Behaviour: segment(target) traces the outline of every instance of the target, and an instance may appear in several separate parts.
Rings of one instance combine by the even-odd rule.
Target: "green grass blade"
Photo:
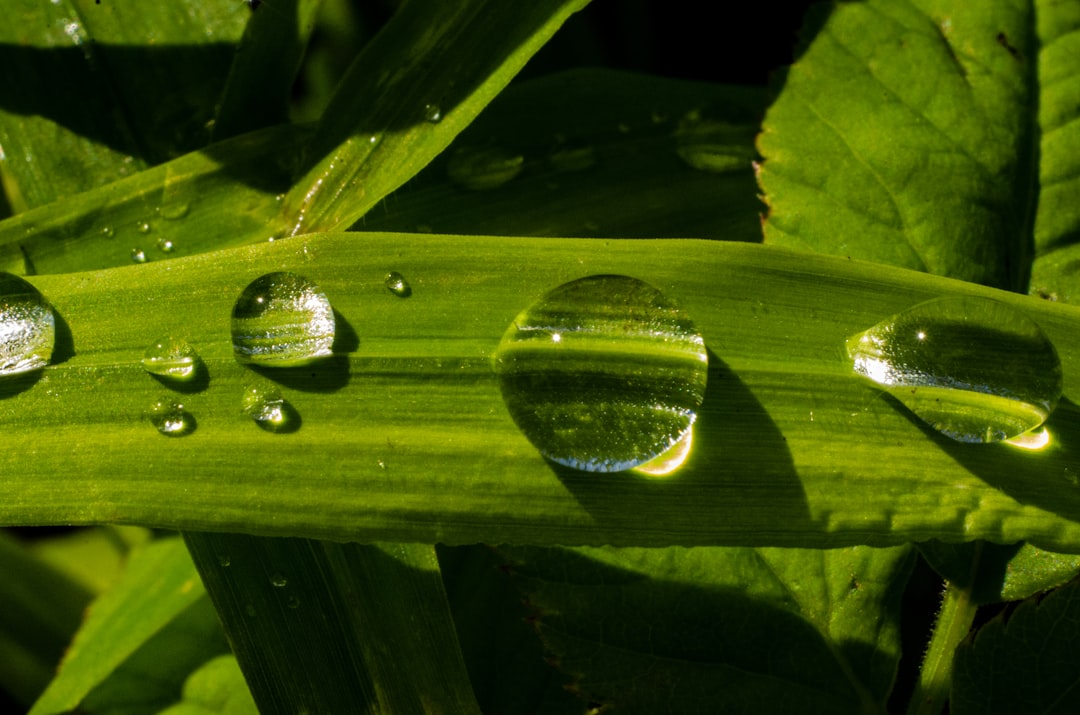
[[[637,545],[698,544],[836,546],[856,543],[893,544],[917,539],[1027,541],[1056,551],[1080,551],[1080,503],[1074,491],[1079,425],[1080,313],[1074,308],[910,271],[727,241],[542,239],[329,234],[108,271],[33,278],[64,322],[54,364],[38,376],[10,379],[0,409],[7,448],[0,458],[8,496],[0,506],[0,524],[131,522],[159,526],[337,539]],[[565,472],[547,464],[511,421],[491,367],[492,353],[515,316],[549,290],[571,279],[606,273],[632,275],[664,291],[694,320],[713,356],[692,459],[670,480]],[[923,426],[852,374],[843,353],[846,338],[915,303],[945,295],[983,295],[1013,306],[1038,322],[1062,355],[1066,398],[1049,421],[1053,444],[1039,452],[956,443]],[[320,285],[339,314],[338,357],[307,369],[256,372],[233,359],[228,317],[241,290],[259,274],[294,269]],[[197,419],[197,429],[179,440],[159,436],[143,415],[170,389],[145,373],[139,362],[150,342],[168,333],[188,339],[206,362],[208,380],[173,396]],[[263,432],[239,411],[246,386],[276,382],[301,419],[296,432]],[[413,286],[413,297],[401,300],[383,285],[387,270],[400,270]]]
[[[330,712],[368,712],[421,713],[439,709],[457,713],[478,712],[461,659],[433,548],[425,545],[374,545],[338,544],[297,539],[270,539],[237,535],[187,533],[185,539],[222,620],[261,713]]]
[[[67,712],[76,708],[90,692],[103,683],[133,654],[205,594],[196,572],[179,539],[172,538],[152,543],[133,556],[123,577],[112,590],[95,602],[89,616],[66,654],[61,670],[30,711],[35,715]]]
[[[679,81],[604,70],[575,70],[509,86],[426,170],[362,219],[355,229],[469,234],[616,237],[692,236],[730,240],[761,241],[760,204],[751,169],[753,142],[764,107],[764,93],[758,89]],[[471,188],[451,178],[450,172],[471,156],[496,149],[521,158],[520,173],[504,184],[485,189]],[[695,169],[680,154],[713,162]]]
[[[783,79],[782,89],[766,118],[758,146],[766,160],[759,175],[771,211],[765,228],[766,242],[897,265],[1014,290],[1026,290],[1032,255],[1031,231],[1037,199],[1038,153],[1035,11],[1031,4],[935,2],[897,4],[883,0],[819,6],[808,21],[805,50]]]
[[[288,235],[329,230],[344,230],[429,163],[481,111],[572,13],[584,6],[588,0],[545,0],[525,5],[486,0],[427,0],[405,3],[357,59],[339,87],[307,152],[312,167],[285,198],[284,211],[293,221]]]
[[[212,137],[219,140],[250,131],[287,122],[289,97],[315,23],[321,0],[276,0],[254,11],[236,52],[214,121]]]
[[[0,158],[0,175],[14,210],[20,211],[127,176],[144,168],[203,146],[232,54],[248,16],[243,2],[206,3],[192,0],[144,5],[66,0],[44,3],[33,0],[13,0],[5,5],[7,20],[0,29],[0,64],[5,68],[0,83]]]

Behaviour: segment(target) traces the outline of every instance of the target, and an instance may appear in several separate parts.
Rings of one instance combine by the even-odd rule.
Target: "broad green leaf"
[[[1059,586],[1075,577],[1080,569],[1080,557],[1070,554],[1060,554],[1042,550],[1028,544],[1001,545],[980,543],[958,544],[946,544],[939,542],[929,542],[919,545],[920,552],[941,576],[958,588],[971,588],[971,600],[978,605],[1023,599]]]
[[[425,545],[356,545],[293,539],[270,539],[227,534],[189,533],[184,537],[217,609],[260,711],[265,714],[307,712],[478,712],[461,659],[433,548]]]
[[[635,237],[684,236],[730,240],[761,241],[760,205],[751,172],[753,141],[764,105],[764,94],[757,89],[670,80],[604,70],[575,70],[510,86],[422,173],[362,219],[354,229],[508,235]],[[474,163],[473,171],[483,178],[483,162],[475,163],[492,151],[504,151],[508,157],[520,157],[519,173],[506,183],[486,189],[472,188],[453,178]]]
[[[228,645],[210,600],[204,594],[145,642],[112,673],[88,694],[80,705],[80,711],[95,715],[141,715],[167,707],[175,702],[190,674],[194,674],[209,659],[228,652]],[[242,681],[233,690],[233,697],[242,702],[250,702],[250,694]]]
[[[98,595],[108,589],[122,573],[127,557],[133,549],[150,541],[153,535],[150,530],[140,527],[107,525],[90,529],[75,529],[62,534],[36,540],[29,546],[35,556],[78,583],[94,595]]]
[[[1077,580],[1040,598],[1024,601],[1015,610],[997,617],[978,631],[972,640],[961,646],[957,651],[953,684],[950,701],[950,712],[959,715],[1027,712],[1074,713],[1080,705],[1080,662],[1077,657],[1080,638],[1080,592]]]
[[[526,4],[484,0],[419,0],[404,4],[355,61],[326,110],[308,150],[309,170],[289,192],[282,208],[292,222],[288,235],[347,228],[419,171],[462,131],[573,12],[585,6],[589,0],[547,0]]]
[[[483,713],[517,713],[523,715],[581,715],[583,704],[565,688],[570,681],[546,662],[541,642],[530,622],[533,615],[522,602],[521,595],[510,579],[511,562],[492,547],[483,544],[458,547],[437,547],[440,566],[464,659],[478,704]]]
[[[574,677],[574,687],[584,699],[626,713],[731,711],[851,713],[883,712],[899,658],[899,598],[912,563],[908,546],[885,550],[857,547],[841,550],[714,548],[536,550],[511,548],[508,553],[518,561],[514,572],[535,612],[536,625],[558,667]]]
[[[133,522],[157,526],[353,540],[633,545],[762,544],[825,547],[865,543],[883,545],[930,539],[1020,541],[1057,551],[1080,551],[1080,502],[1075,491],[1080,411],[1076,408],[1080,313],[1076,308],[901,269],[732,242],[437,237],[373,234],[322,234],[143,266],[32,279],[64,322],[53,365],[35,375],[7,380],[0,410],[7,448],[0,457],[9,497],[0,504],[0,524]],[[630,275],[662,290],[694,321],[711,353],[708,383],[690,458],[670,480],[553,469],[520,432],[507,412],[490,362],[502,335],[518,313],[557,285],[599,273]],[[1000,444],[963,445],[934,432],[853,375],[842,346],[848,337],[911,305],[948,294],[990,297],[1024,312],[1040,325],[1062,355],[1066,398],[1048,422],[1052,444],[1037,452]],[[320,285],[339,315],[337,356],[308,368],[256,372],[234,360],[228,318],[237,295],[257,276],[282,269],[298,272]],[[140,361],[150,342],[170,333],[185,337],[204,359],[207,381],[176,395],[143,371]],[[261,430],[239,410],[245,388],[275,381],[301,419],[297,431],[276,434]],[[161,397],[182,402],[198,424],[192,434],[174,440],[158,434],[144,415]],[[397,298],[383,284],[389,270],[401,271],[413,287],[412,298]]]
[[[170,538],[153,542],[132,555],[124,575],[114,588],[94,603],[86,620],[66,654],[59,673],[30,711],[36,715],[67,712],[77,707],[90,692],[104,682],[137,651],[204,595],[204,590],[179,538]]]
[[[235,657],[231,655],[223,655],[210,660],[189,676],[183,686],[183,701],[160,711],[159,715],[258,715],[258,711],[252,698]]]
[[[5,68],[0,83],[0,173],[11,204],[18,211],[127,176],[146,167],[203,146],[232,55],[248,16],[244,3],[189,0],[154,4],[98,3],[87,0],[36,1],[14,0],[5,4],[5,21],[0,29],[0,63]]]
[[[908,3],[871,0],[818,7],[808,22],[805,50],[783,78],[782,90],[766,116],[758,146],[765,159],[759,177],[770,208],[764,235],[768,243],[882,262],[1014,290],[1026,288],[1032,254],[1031,234],[1037,197],[1038,159],[1035,10],[1029,3],[924,0]]]
[[[91,593],[68,575],[38,557],[28,548],[6,532],[0,530],[0,605],[0,687],[27,705],[33,702],[49,682],[66,647],[79,624],[82,613],[91,598]]]

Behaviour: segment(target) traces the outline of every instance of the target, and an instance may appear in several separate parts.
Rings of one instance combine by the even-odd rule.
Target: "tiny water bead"
[[[168,398],[162,398],[152,404],[147,413],[148,418],[160,434],[171,437],[178,437],[186,435],[194,430],[194,421],[190,414],[186,412],[183,405]]]
[[[442,118],[442,111],[439,105],[435,104],[426,104],[424,108],[424,116],[425,120],[431,123],[438,123]]]
[[[559,464],[584,471],[613,472],[636,468],[669,451],[689,433],[703,401],[707,379],[708,358],[703,338],[680,308],[660,291],[637,279],[618,275],[602,275],[580,279],[558,287],[520,314],[504,335],[494,359],[501,391],[513,420],[542,455]]]
[[[279,572],[275,572],[270,578],[271,585],[277,588],[284,588],[288,583],[287,577]]]
[[[196,351],[186,341],[168,337],[162,337],[149,345],[141,361],[144,368],[150,374],[171,380],[184,381],[192,379],[196,374],[199,360]]]
[[[0,272],[0,376],[8,376],[44,368],[51,360],[55,339],[55,317],[51,308],[37,289],[27,281],[12,274]]]
[[[316,284],[301,276],[288,272],[275,272],[260,277],[247,286],[237,300],[232,313],[232,337],[235,356],[239,361],[269,367],[288,367],[304,365],[331,355],[335,332],[335,318],[329,300]]]
[[[174,245],[172,241],[163,237],[158,239],[156,243],[158,250],[164,253],[171,253],[174,249]]]
[[[394,271],[390,271],[386,276],[384,280],[385,285],[390,292],[399,297],[405,298],[410,296],[412,292],[411,286],[400,272]]]
[[[134,263],[139,264],[146,263],[147,257],[145,253],[142,249],[136,248],[132,248],[130,253],[131,259]]]
[[[494,189],[504,185],[521,173],[524,166],[524,157],[497,146],[488,147],[461,147],[452,152],[447,163],[447,174],[451,181],[461,187],[477,191]]]
[[[274,432],[283,430],[289,421],[289,412],[287,404],[276,387],[270,386],[250,386],[245,389],[241,399],[241,412],[248,417],[255,421],[258,426],[268,431]]]
[[[1009,440],[1041,426],[1056,406],[1062,391],[1062,368],[1056,349],[1036,323],[1017,310],[991,299],[965,297],[937,299],[916,305],[848,339],[846,348],[856,373],[881,386],[915,415],[947,436],[960,442],[981,443]]]

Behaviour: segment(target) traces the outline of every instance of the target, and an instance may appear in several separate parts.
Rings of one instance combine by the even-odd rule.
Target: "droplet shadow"
[[[358,351],[360,340],[354,328],[338,311],[334,309],[335,327],[335,336],[331,348],[333,355],[315,361],[307,365],[292,367],[271,367],[248,363],[248,367],[260,375],[283,386],[299,391],[318,393],[333,393],[347,386],[350,375],[350,367],[349,354]]]
[[[164,387],[172,391],[185,394],[192,394],[202,392],[208,388],[210,380],[209,370],[204,361],[197,354],[194,359],[192,376],[182,379],[177,379],[151,373],[147,373]]]

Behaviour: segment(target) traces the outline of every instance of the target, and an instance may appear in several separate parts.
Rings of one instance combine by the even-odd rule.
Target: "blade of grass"
[[[1072,481],[1080,442],[1079,378],[1080,310],[916,272],[749,244],[688,240],[642,241],[501,238],[328,234],[110,271],[33,278],[64,322],[54,364],[37,376],[6,381],[0,411],[7,447],[0,459],[6,477],[0,524],[132,522],[169,527],[356,540],[644,545],[689,544],[836,546],[926,540],[1027,540],[1054,551],[1080,551],[1080,504]],[[690,460],[669,481],[557,471],[540,457],[510,419],[491,367],[492,354],[515,316],[544,293],[568,280],[603,273],[632,275],[665,291],[694,320],[712,354],[708,387]],[[914,420],[853,376],[843,353],[846,338],[917,302],[947,294],[991,297],[1027,313],[1042,326],[1063,356],[1066,399],[1049,421],[1053,444],[1039,452],[952,442]],[[308,369],[254,372],[233,359],[228,318],[235,298],[253,277],[293,269],[321,285],[339,314],[337,357]],[[208,382],[176,397],[199,422],[193,433],[179,440],[160,437],[142,415],[166,392],[138,363],[149,342],[167,333],[188,338],[207,365]],[[239,411],[244,388],[256,381],[276,381],[303,421],[293,433],[264,433]],[[404,300],[385,290],[386,271],[400,270],[413,285],[413,297]]]
[[[270,539],[238,535],[186,533],[185,539],[225,626],[261,713],[330,712],[478,713],[458,646],[432,546],[336,544],[298,539]]]

